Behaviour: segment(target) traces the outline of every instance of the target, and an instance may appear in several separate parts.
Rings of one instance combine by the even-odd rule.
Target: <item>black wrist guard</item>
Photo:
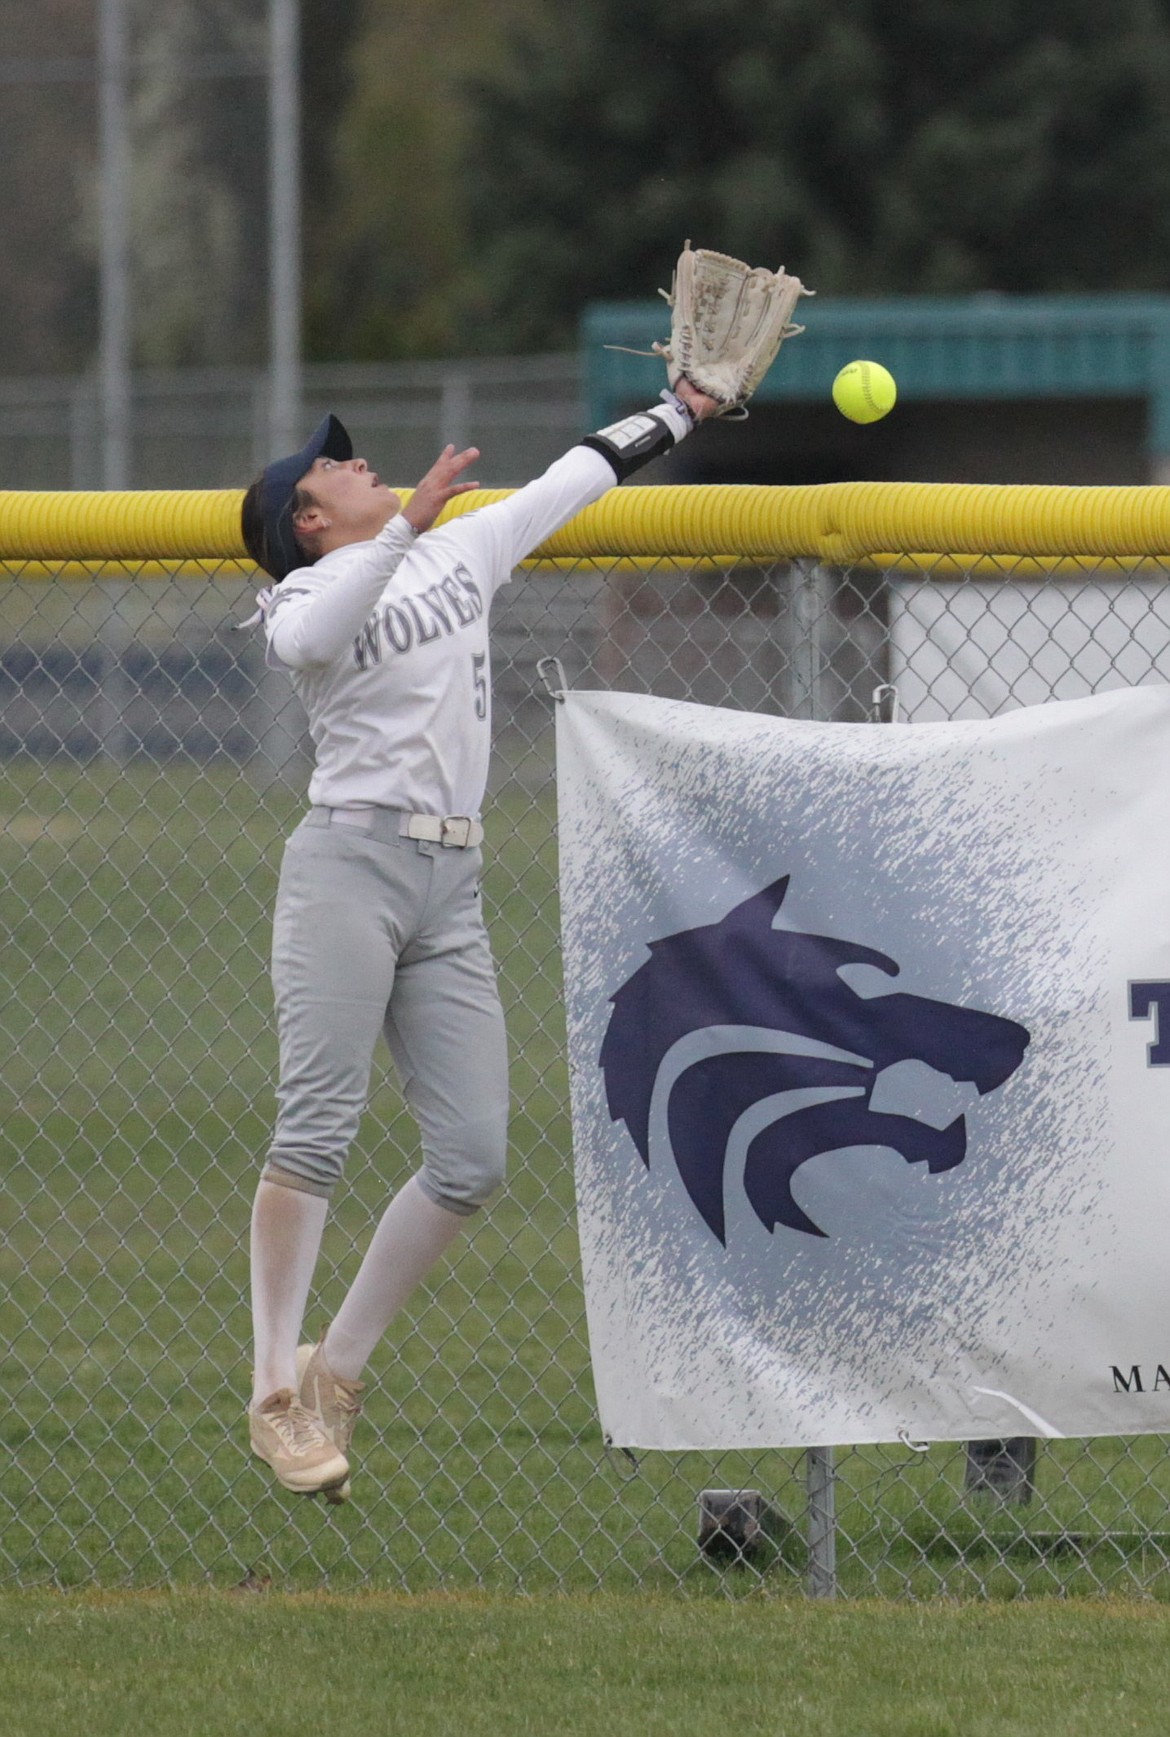
[[[632,415],[600,431],[584,436],[581,443],[601,453],[613,467],[618,482],[622,482],[653,459],[672,449],[688,430],[689,414],[679,400],[653,409]]]

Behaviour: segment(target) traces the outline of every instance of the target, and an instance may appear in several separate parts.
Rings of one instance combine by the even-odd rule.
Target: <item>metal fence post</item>
[[[793,694],[792,716],[822,720],[823,630],[827,602],[824,570],[817,561],[800,560],[793,564],[793,629],[792,648]],[[807,1529],[808,1558],[806,1572],[806,1591],[810,1597],[831,1598],[837,1595],[835,1479],[834,1450],[830,1447],[809,1448],[806,1453]]]
[[[810,1597],[831,1598],[837,1595],[835,1481],[834,1451],[831,1446],[807,1449],[806,1462],[808,1560],[806,1574],[806,1591]]]
[[[793,562],[791,580],[792,634],[791,639],[792,697],[791,716],[798,718],[826,721],[822,705],[825,667],[824,640],[826,613],[831,607],[827,591],[825,571],[816,560],[800,559]]]
[[[103,579],[94,587],[108,607],[98,638],[101,655],[100,694],[97,718],[102,754],[117,765],[125,765],[133,756],[136,745],[128,721],[129,711],[137,692],[137,685],[128,674],[125,659],[134,634],[128,614],[133,605],[135,581],[130,577]]]
[[[439,409],[439,443],[449,443],[460,450],[468,444],[472,419],[472,391],[470,378],[466,370],[457,368],[445,374],[442,381]]]

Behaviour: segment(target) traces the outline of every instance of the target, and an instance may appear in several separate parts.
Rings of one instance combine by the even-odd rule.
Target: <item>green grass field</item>
[[[0,1427],[0,1579],[30,1587],[230,1587],[257,1581],[287,1588],[687,1593],[705,1600],[794,1594],[804,1582],[802,1455],[645,1455],[636,1468],[604,1452],[594,1411],[577,1257],[560,996],[552,800],[507,784],[490,811],[487,896],[512,1036],[514,1109],[511,1186],[377,1353],[353,1504],[339,1511],[274,1495],[243,1452],[248,1340],[246,1244],[251,1195],[271,1123],[274,1047],[266,966],[268,923],[282,840],[303,805],[297,790],[254,791],[238,770],[10,764],[0,785],[0,873],[4,874],[4,1184],[0,1194],[0,1285],[4,1321]],[[912,1597],[1170,1591],[1169,1478],[1162,1441],[1045,1446],[1037,1502],[1018,1515],[964,1497],[962,1448],[841,1450],[839,1460],[841,1591]],[[388,1193],[415,1167],[413,1135],[390,1084],[380,1084],[328,1231],[312,1330],[326,1318]],[[696,1551],[698,1493],[707,1486],[758,1487],[794,1524],[755,1564],[715,1568]]]
[[[160,1737],[283,1737],[291,1730],[321,1729],[336,1737],[525,1737],[1019,1737],[1072,1737],[1166,1732],[1170,1677],[1170,1612],[1160,1605],[1037,1603],[1011,1606],[812,1605],[771,1600],[701,1608],[656,1595],[518,1599],[501,1595],[57,1594],[0,1594],[0,1727],[8,1737],[115,1737],[142,1730]]]

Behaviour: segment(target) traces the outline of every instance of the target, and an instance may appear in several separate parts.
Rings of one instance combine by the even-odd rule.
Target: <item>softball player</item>
[[[479,451],[445,449],[405,506],[358,457],[340,421],[328,416],[299,453],[269,465],[244,496],[243,533],[252,558],[278,583],[260,593],[269,664],[287,670],[307,713],[315,753],[308,812],[286,844],[274,917],[271,963],[281,1052],[275,1130],[252,1210],[251,1267],[255,1368],[249,1419],[251,1447],[288,1490],[343,1500],[349,1493],[349,1446],[361,1404],[363,1366],[390,1322],[445,1248],[503,1181],[508,1109],[505,1032],[479,896],[482,801],[488,769],[491,702],[488,620],[493,595],[530,551],[606,490],[673,445],[720,406],[682,379],[660,404],[584,439],[537,479],[504,501],[432,529],[445,502],[477,484],[464,479]],[[421,1136],[422,1166],[385,1209],[351,1288],[318,1343],[298,1345],[329,1200],[365,1106],[373,1051],[382,1032]]]

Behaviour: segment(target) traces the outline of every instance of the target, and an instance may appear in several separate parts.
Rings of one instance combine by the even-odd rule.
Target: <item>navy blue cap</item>
[[[338,418],[330,413],[318,426],[299,452],[269,464],[244,501],[244,534],[246,543],[260,566],[278,582],[295,569],[306,564],[304,556],[296,545],[290,504],[297,485],[320,456],[348,461],[353,455],[352,440]]]

